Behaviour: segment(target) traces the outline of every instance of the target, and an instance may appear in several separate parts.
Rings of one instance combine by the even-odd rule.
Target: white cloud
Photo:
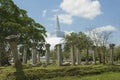
[[[98,33],[105,31],[115,31],[117,29],[115,27],[111,25],[106,25],[108,26],[104,26],[93,29],[92,31],[94,31]]]
[[[95,1],[91,0],[68,0],[70,1],[66,0],[63,0],[63,1],[60,6],[60,8],[66,12],[66,13],[71,15],[74,16],[86,18],[91,19],[95,18],[96,16],[101,14],[102,13],[100,9],[100,4],[98,0],[93,0]]]
[[[110,25],[105,25],[107,26],[98,27],[90,31],[84,33],[93,39],[95,38],[95,39],[99,37],[96,35],[105,31],[113,31],[117,30],[114,26]]]
[[[72,24],[73,20],[71,15],[64,14],[60,14],[58,15],[60,22],[60,23],[64,23],[69,25]]]
[[[45,17],[47,12],[47,10],[43,10],[42,16]]]

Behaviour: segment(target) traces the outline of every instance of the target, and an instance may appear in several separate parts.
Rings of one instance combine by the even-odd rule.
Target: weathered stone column
[[[2,66],[2,62],[1,64],[2,60],[1,57],[2,59],[2,49],[0,44],[0,66]]]
[[[105,64],[105,59],[106,47],[104,46],[102,46],[102,63]]]
[[[40,59],[40,55],[39,51],[37,51],[38,57],[38,63],[41,63]]]
[[[56,61],[56,53],[55,52],[51,55],[53,56],[52,61],[55,65]]]
[[[93,48],[93,61],[95,65],[96,63],[96,46],[93,45],[92,50]]]
[[[109,44],[110,50],[110,64],[113,65],[114,59],[113,57],[114,49],[115,44]]]
[[[36,51],[37,53],[36,47],[36,43],[32,43],[32,63],[34,66],[37,62],[37,58]]]
[[[6,36],[6,40],[9,42],[13,56],[14,60],[15,66],[17,70],[22,68],[22,65],[18,57],[17,43],[17,36],[15,35],[11,35],[7,37]]]
[[[80,45],[78,45],[76,46],[77,50],[77,64],[81,64],[81,50]]]
[[[23,57],[23,64],[26,64],[27,62],[27,44],[24,44],[23,48],[24,46]]]
[[[49,65],[50,61],[50,44],[45,44],[46,50],[45,57],[46,55],[46,65]]]
[[[74,46],[73,42],[70,43],[71,51],[71,55],[72,65],[75,65],[75,57]]]
[[[61,44],[57,44],[56,47],[57,45],[57,57],[58,55],[57,59],[58,57],[58,63],[57,61],[58,66],[61,66],[62,64],[62,53]]]
[[[87,45],[86,50],[86,64],[89,64],[89,47]]]

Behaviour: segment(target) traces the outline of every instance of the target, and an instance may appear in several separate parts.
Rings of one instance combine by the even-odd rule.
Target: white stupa
[[[46,37],[46,42],[50,44],[52,46],[49,48],[54,49],[54,47],[56,44],[60,44],[64,43],[64,39],[65,33],[61,31],[60,30],[59,19],[57,15],[56,18],[56,24],[55,29],[51,34],[50,32],[47,38]]]
[[[55,31],[51,33],[51,36],[56,37],[64,37],[65,35],[66,34],[62,31],[60,29],[59,19],[57,15],[56,18],[56,22]]]

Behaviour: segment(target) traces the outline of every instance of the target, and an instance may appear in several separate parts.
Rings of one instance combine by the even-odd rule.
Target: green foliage
[[[24,10],[19,8],[19,6],[18,8],[16,4],[13,4],[15,3],[11,0],[0,0],[0,38],[1,36],[0,41],[0,47],[3,46],[4,46],[4,47],[3,51],[5,55],[6,53],[5,48],[7,45],[6,37],[10,36],[11,35],[17,35],[17,42],[18,46],[20,44],[24,45],[27,44],[27,47],[30,48],[32,43],[34,42],[37,43],[41,42],[45,42],[44,36],[45,38],[46,34],[46,31],[44,27],[45,26],[43,26],[40,24],[36,22],[31,18],[27,15],[27,11]],[[0,50],[0,55],[3,54]],[[0,62],[1,61],[3,60],[0,60]],[[1,58],[1,55],[0,57]],[[1,65],[1,62],[0,63]]]
[[[85,33],[81,32],[77,33],[73,32],[72,33],[68,35],[67,34],[65,38],[66,44],[65,42],[64,52],[63,53],[65,54],[62,54],[66,57],[64,58],[69,58],[70,54],[69,55],[70,51],[70,45],[75,45],[73,46],[79,48],[81,51],[87,49],[91,48],[93,44],[93,42],[90,37],[88,37]],[[75,53],[77,53],[76,50],[76,48],[75,49]],[[84,53],[83,55],[85,55]],[[85,57],[84,58],[85,60]]]

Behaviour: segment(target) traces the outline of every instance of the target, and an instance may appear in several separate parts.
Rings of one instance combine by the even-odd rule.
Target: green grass
[[[119,78],[120,74],[120,73],[116,72],[107,72],[109,73],[105,73],[98,75],[85,76],[81,77],[77,76],[72,76],[58,77],[50,79],[44,79],[47,80],[120,80],[120,76]]]

